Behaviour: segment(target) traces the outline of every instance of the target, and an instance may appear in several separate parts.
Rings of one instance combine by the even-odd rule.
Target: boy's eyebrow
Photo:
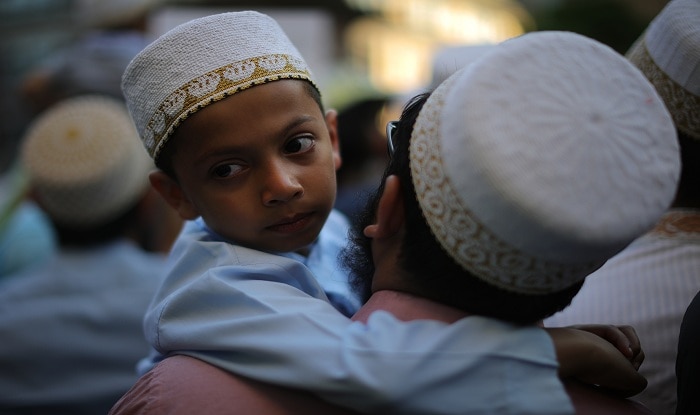
[[[293,129],[305,123],[315,121],[316,119],[314,116],[310,115],[303,115],[293,119],[283,130],[283,134],[286,135]]]

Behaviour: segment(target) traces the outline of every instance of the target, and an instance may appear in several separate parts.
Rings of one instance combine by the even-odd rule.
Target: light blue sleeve
[[[534,413],[572,414],[572,407],[557,377],[557,364],[552,343],[548,335],[539,328],[518,328],[478,317],[469,317],[451,325],[426,320],[403,323],[384,312],[374,313],[367,324],[354,323],[336,311],[326,300],[322,290],[304,266],[286,258],[219,244],[204,244],[180,253],[178,269],[185,271],[184,275],[167,282],[146,316],[145,329],[150,342],[163,354],[174,352],[194,356],[231,372],[266,382],[313,391],[328,401],[364,412],[388,411],[409,414],[456,414],[497,413],[503,409],[504,393],[511,399],[537,397]],[[208,261],[208,268],[193,278],[186,275]]]

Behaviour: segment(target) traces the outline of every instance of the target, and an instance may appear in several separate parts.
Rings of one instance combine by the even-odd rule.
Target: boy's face
[[[323,226],[333,206],[336,193],[335,171],[341,166],[335,112],[329,111],[325,116],[300,80],[280,80],[250,88],[203,108],[182,123],[172,138],[177,149],[172,160],[178,183],[171,182],[171,189],[159,189],[185,220],[201,216],[212,230],[236,243],[258,250],[281,252],[298,250],[313,242]],[[151,182],[158,188],[157,180]]]

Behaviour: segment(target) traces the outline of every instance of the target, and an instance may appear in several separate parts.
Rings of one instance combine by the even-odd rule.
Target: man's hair
[[[408,103],[404,109],[393,140],[395,149],[378,189],[368,202],[364,211],[359,217],[351,232],[351,243],[343,255],[344,264],[352,271],[354,288],[364,301],[369,297],[374,269],[371,252],[371,240],[363,235],[363,229],[374,221],[379,199],[383,191],[385,179],[390,175],[397,175],[400,180],[404,203],[405,219],[405,234],[399,259],[399,266],[403,269],[414,294],[475,314],[499,319],[519,324],[532,324],[565,308],[582,286],[583,281],[556,293],[545,295],[525,295],[500,289],[486,283],[461,267],[447,254],[429,229],[418,204],[409,166],[409,141],[415,121],[429,94],[425,93],[416,97]]]
[[[140,216],[139,206],[141,198],[139,201],[135,202],[117,217],[101,223],[83,227],[72,225],[67,225],[56,221],[50,218],[61,246],[67,247],[84,248],[88,248],[110,243],[126,236],[127,232],[135,229]]]
[[[160,154],[155,160],[155,166],[165,173],[174,180],[177,180],[172,163],[172,159],[177,151],[177,143],[172,138],[165,144]],[[307,81],[302,80],[305,89],[309,96],[316,102],[320,109],[322,114],[325,114],[325,111],[320,92],[314,85]],[[236,95],[234,94],[227,97],[229,98]]]

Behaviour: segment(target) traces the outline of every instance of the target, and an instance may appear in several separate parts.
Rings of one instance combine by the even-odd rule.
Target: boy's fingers
[[[630,360],[633,365],[635,369],[639,369],[644,360],[645,356],[644,352],[641,346],[641,343],[636,333],[635,329],[631,326],[619,326],[620,331],[626,335],[630,342],[630,346],[632,353]]]
[[[637,334],[635,330],[632,326],[626,325],[618,326],[618,328],[626,337],[628,339],[630,348],[632,352],[632,357],[639,355],[642,351],[641,344]]]
[[[643,361],[643,355],[639,339],[633,327],[629,326],[618,326],[602,324],[584,324],[571,326],[573,328],[586,331],[596,335],[604,339],[613,345],[626,357],[632,362],[641,355]]]

